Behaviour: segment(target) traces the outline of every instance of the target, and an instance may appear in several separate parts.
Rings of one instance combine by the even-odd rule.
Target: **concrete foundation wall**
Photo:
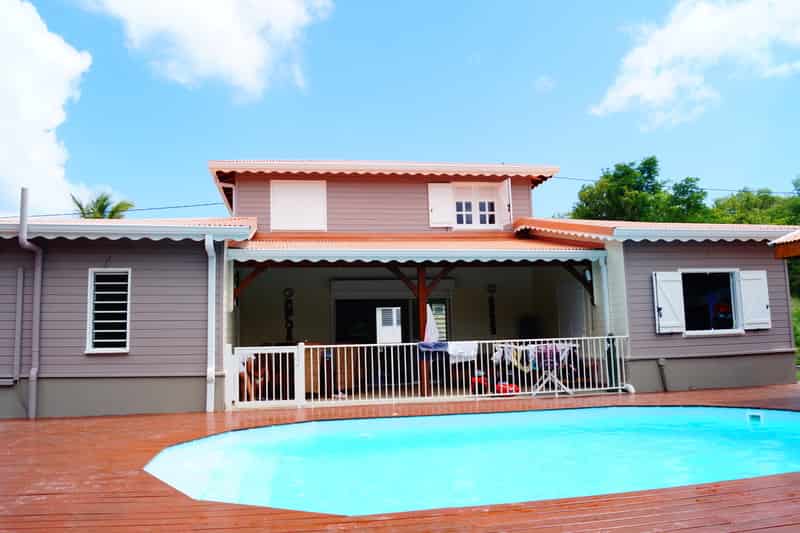
[[[144,378],[127,377],[123,378],[44,378],[39,380],[38,417],[86,416],[181,412],[202,412],[205,408],[205,379],[201,377],[152,377]],[[15,387],[0,387],[0,418],[26,418],[27,380],[22,380]],[[216,381],[215,410],[223,410],[224,379],[219,375]]]
[[[736,356],[708,357],[671,358],[665,361],[666,391],[683,391],[701,389],[743,387],[790,383],[795,381],[794,353],[740,355]],[[628,382],[634,385],[638,392],[664,392],[657,359],[645,360],[632,360],[627,362],[627,370]]]

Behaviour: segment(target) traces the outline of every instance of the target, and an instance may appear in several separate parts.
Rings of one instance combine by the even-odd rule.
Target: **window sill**
[[[495,224],[496,225],[481,225],[477,224],[465,225],[467,224],[461,225],[456,224],[456,225],[451,226],[452,229],[458,231],[482,231],[502,230],[503,226]]]
[[[84,355],[129,355],[129,349],[94,349],[92,350],[85,350]]]
[[[741,336],[746,334],[745,329],[730,329],[728,330],[709,330],[689,331],[685,331],[683,334],[684,337],[706,337],[729,336]]]

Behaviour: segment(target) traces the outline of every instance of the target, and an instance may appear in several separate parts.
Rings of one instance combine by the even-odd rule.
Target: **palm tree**
[[[72,200],[81,218],[100,219],[98,218],[118,219],[123,218],[126,212],[134,207],[134,203],[129,201],[124,200],[119,202],[113,203],[109,194],[105,193],[101,193],[92,200],[84,204],[75,195],[71,195]]]

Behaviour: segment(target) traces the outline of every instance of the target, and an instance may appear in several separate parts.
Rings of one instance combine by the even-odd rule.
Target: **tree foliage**
[[[578,195],[578,200],[571,213],[572,218],[619,220],[658,221],[702,221],[708,217],[709,208],[706,203],[707,193],[700,188],[698,177],[686,177],[673,183],[660,179],[660,171],[658,161],[655,155],[644,159],[638,163],[633,162],[616,164],[613,169],[605,169],[597,182],[582,187]]]
[[[110,195],[106,193],[101,193],[93,199],[85,203],[81,202],[76,196],[71,195],[72,200],[81,218],[94,219],[119,219],[124,217],[126,212],[134,207],[133,203],[125,200],[114,203],[111,199]]]
[[[747,189],[716,199],[709,205],[707,201],[707,193],[701,188],[699,178],[687,177],[672,183],[659,179],[659,168],[657,158],[652,155],[638,163],[617,163],[612,170],[606,169],[598,181],[593,184],[582,187],[578,196],[578,201],[570,214],[572,218],[669,222],[695,222],[800,225],[800,175],[793,181],[794,195],[779,195],[765,188],[755,190]],[[792,293],[800,296],[800,259],[791,259],[789,263],[789,276]]]

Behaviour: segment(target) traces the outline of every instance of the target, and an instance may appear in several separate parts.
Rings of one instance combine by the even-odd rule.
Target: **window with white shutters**
[[[688,335],[743,334],[745,330],[771,329],[771,316],[766,271],[738,271],[734,269],[683,269],[679,271],[653,273],[656,332],[661,333],[674,333],[681,332]]]
[[[115,352],[127,352],[129,348],[130,324],[130,291],[131,273],[130,269],[102,269],[89,269],[89,286],[87,320],[87,342],[86,351],[92,353]]]
[[[327,230],[327,182],[323,180],[270,180],[270,226],[272,230]]]

